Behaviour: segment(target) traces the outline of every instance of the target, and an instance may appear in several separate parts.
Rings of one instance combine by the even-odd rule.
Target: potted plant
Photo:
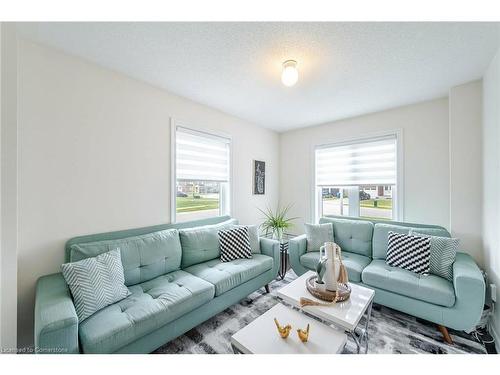
[[[298,218],[297,217],[287,218],[288,212],[291,207],[291,205],[286,206],[281,208],[279,204],[274,212],[269,206],[265,211],[258,209],[265,215],[265,220],[260,226],[264,232],[267,237],[271,233],[273,238],[281,242],[283,239],[283,235],[287,229],[293,226],[292,221]]]

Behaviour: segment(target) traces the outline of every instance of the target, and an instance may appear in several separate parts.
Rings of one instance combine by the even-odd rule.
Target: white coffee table
[[[293,309],[282,304],[278,304],[272,308],[236,333],[230,338],[234,353],[255,354],[336,354],[342,352],[347,340],[346,334],[342,331],[311,318]],[[281,338],[274,322],[275,317],[281,325],[285,325],[289,324],[293,327],[287,339]],[[302,343],[299,339],[297,333],[298,328],[305,329],[308,323],[310,325],[309,338],[306,343]]]
[[[289,284],[278,290],[278,297],[284,302],[298,309],[327,323],[344,329],[354,340],[357,346],[358,354],[364,341],[365,345],[365,354],[368,349],[368,326],[371,316],[372,303],[375,292],[368,288],[356,284],[350,283],[351,291],[350,297],[347,301],[328,306],[300,306],[300,298],[305,297],[317,302],[324,302],[312,296],[306,289],[306,279],[315,274],[311,270],[304,274]],[[359,327],[360,320],[365,313],[366,315],[366,322],[364,327]]]

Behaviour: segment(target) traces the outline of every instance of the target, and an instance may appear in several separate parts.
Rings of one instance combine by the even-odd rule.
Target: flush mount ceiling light
[[[281,80],[284,85],[288,87],[295,85],[298,80],[298,76],[297,63],[295,60],[288,60],[283,63],[283,68],[281,76]]]

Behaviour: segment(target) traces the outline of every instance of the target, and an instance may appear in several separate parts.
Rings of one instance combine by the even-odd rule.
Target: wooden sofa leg
[[[453,342],[447,328],[441,325],[438,325],[438,328],[442,335],[445,342],[449,344],[453,344]]]
[[[266,293],[270,293],[269,284],[267,284],[264,286],[265,288]]]

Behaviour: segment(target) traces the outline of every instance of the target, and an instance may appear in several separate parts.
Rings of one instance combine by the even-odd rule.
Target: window
[[[175,215],[172,220],[178,222],[188,221],[229,214],[230,154],[230,139],[228,138],[193,130],[179,126],[175,126],[174,168],[175,186],[172,199]]]
[[[393,220],[397,219],[397,165],[397,135],[393,135],[366,140],[319,147],[315,151],[315,182],[316,190],[315,197],[317,218],[327,215],[351,216],[382,220]]]

